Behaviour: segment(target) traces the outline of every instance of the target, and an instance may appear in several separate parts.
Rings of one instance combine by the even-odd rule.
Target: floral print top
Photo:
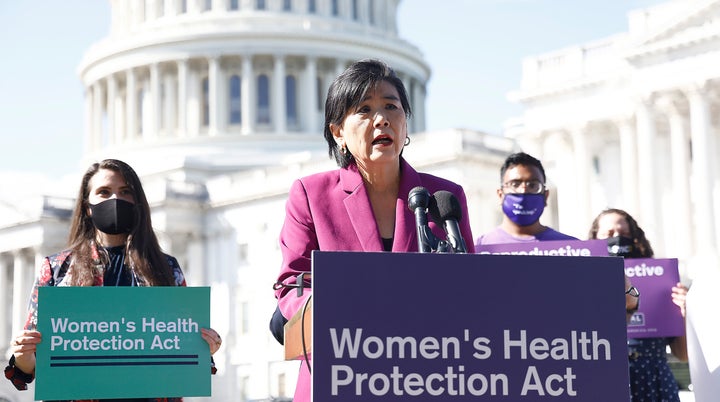
[[[672,338],[641,338],[639,339],[631,339],[629,343],[629,366],[631,397],[631,402],[680,402],[677,382],[668,364],[666,348]]]

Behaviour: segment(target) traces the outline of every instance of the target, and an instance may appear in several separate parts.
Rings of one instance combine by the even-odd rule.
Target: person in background
[[[107,159],[90,166],[83,176],[75,206],[70,229],[68,249],[45,258],[32,289],[27,320],[23,331],[14,338],[11,345],[12,356],[4,374],[18,390],[27,390],[27,384],[34,380],[36,347],[42,340],[41,333],[37,331],[38,289],[44,286],[186,286],[184,275],[176,259],[162,252],[152,227],[150,209],[140,179],[130,166],[119,160]],[[212,356],[221,346],[221,337],[215,330],[203,328],[200,335],[208,344]],[[172,402],[182,401],[182,398],[152,398],[148,399],[123,399],[123,401]],[[215,373],[214,365],[210,362],[208,369]]]
[[[670,338],[636,338],[628,340],[628,345],[631,397],[632,402],[679,402],[678,385],[668,364],[666,354],[668,344],[673,355],[685,363],[688,359],[686,335]],[[643,231],[631,215],[620,209],[606,209],[595,218],[591,226],[588,237],[592,239],[607,239],[610,253],[627,258],[653,258],[653,250]],[[670,291],[669,296],[678,307],[685,318],[685,301],[688,288],[681,283],[677,283]]]
[[[448,180],[418,172],[409,165],[402,156],[403,150],[409,143],[407,120],[411,115],[410,103],[403,83],[391,67],[378,60],[361,60],[353,63],[335,79],[329,89],[325,106],[324,136],[327,142],[330,156],[335,160],[340,168],[298,179],[291,186],[286,206],[286,215],[279,239],[283,259],[275,293],[283,316],[289,318],[301,309],[312,293],[310,288],[301,295],[285,285],[294,285],[298,274],[311,271],[311,250],[335,251],[418,252],[415,215],[407,206],[408,193],[416,186],[423,186],[432,194],[439,190],[449,191],[457,197],[464,217],[468,216],[465,193],[461,186]],[[294,401],[305,402],[310,401],[310,362],[302,361]],[[473,238],[467,218],[459,222],[462,236],[470,243]],[[443,235],[442,229],[431,222],[429,227],[438,238]],[[468,244],[468,253],[474,252],[473,244]]]
[[[573,240],[579,240],[572,236],[564,234],[540,223],[540,219],[547,203],[549,192],[546,186],[546,175],[542,163],[534,157],[524,152],[519,152],[508,156],[501,167],[500,172],[500,186],[497,190],[498,199],[504,214],[501,224],[493,230],[480,236],[476,241],[476,248],[486,245],[495,244],[520,243],[543,241]],[[628,277],[624,276],[624,286],[627,312],[637,310],[639,301],[637,294],[629,291],[634,289]],[[633,313],[628,313],[627,320]]]
[[[500,186],[497,190],[498,198],[504,214],[501,224],[493,230],[480,236],[476,241],[476,246],[491,244],[515,243],[526,242],[560,240],[578,240],[577,238],[561,233],[540,223],[540,218],[546,205],[550,193],[546,186],[546,177],[544,169],[540,161],[527,153],[520,152],[509,155],[500,169]]]

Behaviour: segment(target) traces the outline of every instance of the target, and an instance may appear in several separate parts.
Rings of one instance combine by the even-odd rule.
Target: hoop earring
[[[347,149],[345,144],[343,143],[340,148],[340,152],[342,155],[346,155],[347,153]]]
[[[404,146],[408,146],[411,142],[411,138],[408,136],[407,135],[404,143]]]

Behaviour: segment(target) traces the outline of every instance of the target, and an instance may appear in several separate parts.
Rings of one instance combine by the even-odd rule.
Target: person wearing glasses
[[[476,247],[481,245],[558,240],[578,240],[577,238],[564,234],[541,224],[540,219],[546,205],[549,194],[546,184],[546,178],[544,169],[540,161],[527,153],[521,152],[509,155],[500,169],[501,186],[497,191],[504,215],[501,224],[493,230],[480,236],[476,241]]]

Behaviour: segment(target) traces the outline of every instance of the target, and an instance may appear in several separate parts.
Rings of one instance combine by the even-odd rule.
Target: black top
[[[383,247],[384,251],[392,251],[392,247],[394,239],[395,238],[382,238]]]
[[[104,271],[104,286],[137,286],[134,280],[131,270],[125,264],[125,246],[108,247],[105,248],[108,254],[110,260]]]

